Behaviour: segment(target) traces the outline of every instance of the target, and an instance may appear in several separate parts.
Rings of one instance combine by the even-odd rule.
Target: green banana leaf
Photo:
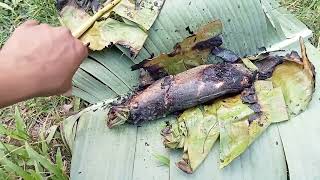
[[[304,25],[282,9],[276,1],[270,0],[224,0],[204,0],[190,1],[180,0],[166,1],[160,14],[151,29],[144,45],[137,57],[131,58],[130,54],[126,49],[117,47],[92,53],[82,66],[74,78],[74,89],[73,93],[91,103],[101,102],[64,121],[63,131],[65,140],[69,146],[72,153],[71,179],[206,179],[238,179],[242,180],[261,179],[315,179],[320,178],[320,160],[317,154],[320,150],[317,140],[320,138],[317,117],[320,106],[318,101],[320,94],[318,90],[319,78],[317,78],[317,87],[310,105],[305,112],[287,122],[279,124],[273,124],[240,156],[224,169],[220,170],[219,143],[215,144],[208,156],[194,174],[188,176],[178,168],[175,163],[180,161],[182,155],[180,151],[169,152],[162,146],[160,131],[165,125],[165,121],[174,121],[176,117],[170,117],[147,124],[142,127],[126,126],[110,130],[106,128],[105,121],[107,110],[106,106],[107,102],[102,101],[126,94],[134,89],[138,82],[138,73],[130,71],[131,66],[153,56],[157,56],[163,53],[170,53],[175,44],[190,36],[185,27],[189,27],[191,31],[195,31],[202,25],[220,18],[224,26],[223,31],[224,46],[241,55],[256,54],[262,46],[269,50],[284,49],[299,51],[299,46],[297,42],[300,36],[306,38],[311,36],[311,32]],[[307,52],[316,69],[320,71],[320,53],[307,41]],[[170,157],[170,168],[164,166],[148,153],[151,147],[155,152]]]

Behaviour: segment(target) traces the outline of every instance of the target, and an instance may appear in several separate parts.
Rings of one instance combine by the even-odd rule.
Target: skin
[[[82,42],[72,36],[71,32],[66,27],[51,27],[46,24],[40,24],[36,21],[30,20],[24,23],[17,28],[16,29],[0,51],[0,107],[8,106],[16,103],[25,100],[35,97],[40,97],[58,95],[71,91],[72,83],[72,78],[82,62],[88,55],[88,49]]]

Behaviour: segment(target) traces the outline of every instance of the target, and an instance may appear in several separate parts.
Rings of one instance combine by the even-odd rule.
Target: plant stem
[[[74,33],[73,34],[74,37],[79,38],[93,25],[96,21],[106,13],[108,12],[118,4],[121,0],[113,0],[112,2],[108,4],[97,12],[94,16],[93,16],[86,22]]]

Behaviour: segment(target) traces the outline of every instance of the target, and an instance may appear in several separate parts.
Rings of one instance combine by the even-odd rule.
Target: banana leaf
[[[273,88],[272,81],[257,81],[254,85],[258,102],[259,108],[261,108],[261,114],[256,114],[255,109],[250,108],[247,104],[244,104],[239,96],[223,100],[217,111],[217,114],[220,126],[220,167],[222,168],[228,165],[233,160],[245,151],[272,123],[285,121],[289,119],[284,99],[281,88]]]
[[[89,44],[90,49],[95,50],[101,50],[115,44],[127,47],[131,51],[132,55],[136,55],[142,47],[147,37],[147,33],[157,17],[164,2],[164,0],[144,0],[138,3],[127,0],[121,0],[111,11],[103,15],[103,19],[98,19],[99,21],[95,22],[93,26],[79,39],[85,44]],[[94,13],[100,8],[112,2],[112,1],[99,2],[95,1],[87,1],[68,0],[64,1],[57,1],[58,9],[60,11],[61,23],[70,29],[73,33],[78,31],[91,17],[90,11]]]
[[[314,67],[310,62],[307,55],[305,46],[300,39],[301,52],[302,56],[302,64],[297,63],[289,61],[290,62],[286,62],[275,69],[274,76],[272,77],[272,81],[276,86],[281,88],[284,93],[285,100],[289,110],[290,115],[293,116],[299,115],[301,113],[306,110],[312,98],[312,94],[314,93],[315,89],[315,71]]]
[[[199,28],[196,33],[192,32],[191,36],[185,39],[180,43],[176,44],[173,51],[169,54],[162,54],[158,57],[146,60],[139,64],[134,67],[134,69],[138,69],[143,68],[147,70],[151,74],[156,74],[158,77],[160,73],[175,75],[197,66],[205,64],[208,60],[208,58],[213,48],[218,47],[222,45],[222,40],[219,36],[222,32],[222,25],[221,21],[217,20],[209,23]]]
[[[188,176],[178,168],[175,163],[180,161],[182,155],[180,151],[167,152],[162,145],[159,127],[165,126],[164,122],[175,120],[174,116],[155,122],[143,127],[125,126],[115,130],[109,130],[105,125],[106,109],[101,109],[106,103],[101,102],[131,92],[138,83],[138,72],[130,71],[131,66],[151,57],[151,55],[157,56],[163,53],[170,53],[175,44],[181,41],[190,35],[186,28],[194,32],[202,25],[220,19],[224,26],[222,35],[225,47],[242,56],[258,53],[262,47],[271,50],[285,49],[299,51],[298,41],[300,36],[306,38],[311,36],[310,30],[304,25],[282,9],[276,1],[270,0],[228,0],[224,1],[214,0],[204,0],[194,1],[176,0],[165,2],[159,16],[149,31],[146,41],[138,55],[134,57],[130,57],[130,52],[119,46],[91,54],[74,78],[74,94],[91,103],[100,102],[79,114],[71,117],[64,121],[64,134],[72,153],[71,179],[212,179],[287,179],[317,179],[319,175],[320,159],[316,155],[320,150],[317,141],[320,137],[317,121],[318,110],[320,107],[318,86],[319,78],[317,78],[316,91],[310,105],[305,112],[286,122],[279,124],[273,124],[242,154],[228,166],[220,171],[219,142],[215,144],[208,156],[194,174]],[[159,153],[170,156],[170,168],[160,165],[147,153],[146,142]],[[308,55],[318,72],[320,65],[319,61],[320,57],[319,52],[307,41],[306,46]],[[265,7],[264,3],[269,3],[270,7]]]
[[[182,160],[177,163],[177,166],[182,170],[190,174],[194,172],[208,155],[219,136],[219,126],[217,116],[217,108],[215,104],[208,106],[201,106],[187,110],[176,120],[178,121],[168,125],[162,132],[163,137],[164,135],[165,140],[164,144],[170,148],[183,148],[184,152]]]

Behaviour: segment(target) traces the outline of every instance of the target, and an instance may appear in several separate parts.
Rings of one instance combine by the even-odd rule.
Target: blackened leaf
[[[273,51],[264,51],[257,54],[258,55],[249,56],[245,57],[252,61],[259,61],[263,60],[268,57],[270,56],[274,56],[276,54],[280,52],[282,52],[282,50],[277,50]]]
[[[270,55],[264,58],[264,59],[259,61],[255,61],[254,64],[258,69],[258,78],[259,80],[263,80],[267,79],[271,77],[273,72],[278,65],[283,63],[283,58],[282,58],[278,56],[272,56]]]
[[[240,58],[237,54],[230,50],[220,47],[214,47],[212,51],[212,54],[223,59],[225,62],[229,62],[234,63],[241,59]]]
[[[222,40],[220,36],[219,36],[222,32],[222,25],[221,21],[217,20],[210,23],[200,28],[194,35],[187,38],[182,42],[177,44],[174,48],[173,52],[169,54],[162,54],[155,58],[144,61],[138,65],[135,66],[134,69],[143,68],[149,71],[152,75],[156,75],[160,72],[174,75],[182,72],[197,66],[205,64],[211,51],[213,47],[218,47],[222,44]]]
[[[291,61],[299,64],[303,64],[303,62],[299,54],[297,53],[299,52],[293,51],[292,52],[288,54],[285,56],[284,55],[284,60],[289,61]]]

